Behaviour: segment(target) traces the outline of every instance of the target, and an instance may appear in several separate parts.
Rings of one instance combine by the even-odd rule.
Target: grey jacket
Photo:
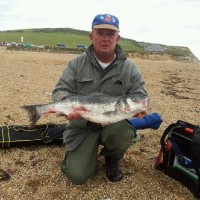
[[[109,95],[114,96],[120,96],[129,94],[133,94],[136,96],[147,96],[147,93],[144,87],[144,81],[142,76],[140,72],[136,66],[130,61],[126,57],[123,51],[119,45],[116,46],[116,57],[114,61],[104,70],[100,67],[97,61],[94,56],[93,46],[91,45],[86,52],[78,56],[69,62],[52,93],[53,101],[60,101],[64,97],[68,97],[75,94],[87,95],[94,92],[98,92]],[[80,118],[70,122],[67,126],[66,130],[63,135],[64,143],[66,143],[68,151],[72,151],[81,143],[88,133],[92,131],[97,126],[89,126],[86,120]]]

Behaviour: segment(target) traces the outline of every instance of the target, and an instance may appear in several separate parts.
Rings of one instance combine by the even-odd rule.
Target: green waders
[[[82,143],[73,151],[67,152],[64,160],[61,165],[61,171],[71,180],[73,184],[83,184],[91,177],[95,175],[95,171],[97,162],[97,158],[98,150],[99,145],[103,145],[101,153],[102,156],[109,157],[116,159],[122,158],[124,153],[132,143],[133,137],[136,133],[135,129],[125,120],[97,129],[89,133]]]

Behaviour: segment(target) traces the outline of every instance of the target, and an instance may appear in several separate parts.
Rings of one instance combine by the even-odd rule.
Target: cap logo
[[[104,20],[107,22],[111,22],[111,20],[112,20],[110,15],[106,15]]]

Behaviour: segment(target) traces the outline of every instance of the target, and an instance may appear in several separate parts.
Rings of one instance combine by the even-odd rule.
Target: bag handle
[[[180,128],[181,126],[177,123],[179,122],[171,124],[165,129],[165,130],[160,140],[161,148],[164,149],[165,147],[165,142],[166,144],[165,139],[168,134],[170,136],[172,131],[176,128]]]

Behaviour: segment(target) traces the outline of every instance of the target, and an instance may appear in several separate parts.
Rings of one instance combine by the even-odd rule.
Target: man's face
[[[89,36],[91,41],[93,44],[95,51],[98,55],[98,53],[110,54],[114,53],[116,44],[120,40],[120,36],[119,36],[117,31],[106,29],[93,29]]]

